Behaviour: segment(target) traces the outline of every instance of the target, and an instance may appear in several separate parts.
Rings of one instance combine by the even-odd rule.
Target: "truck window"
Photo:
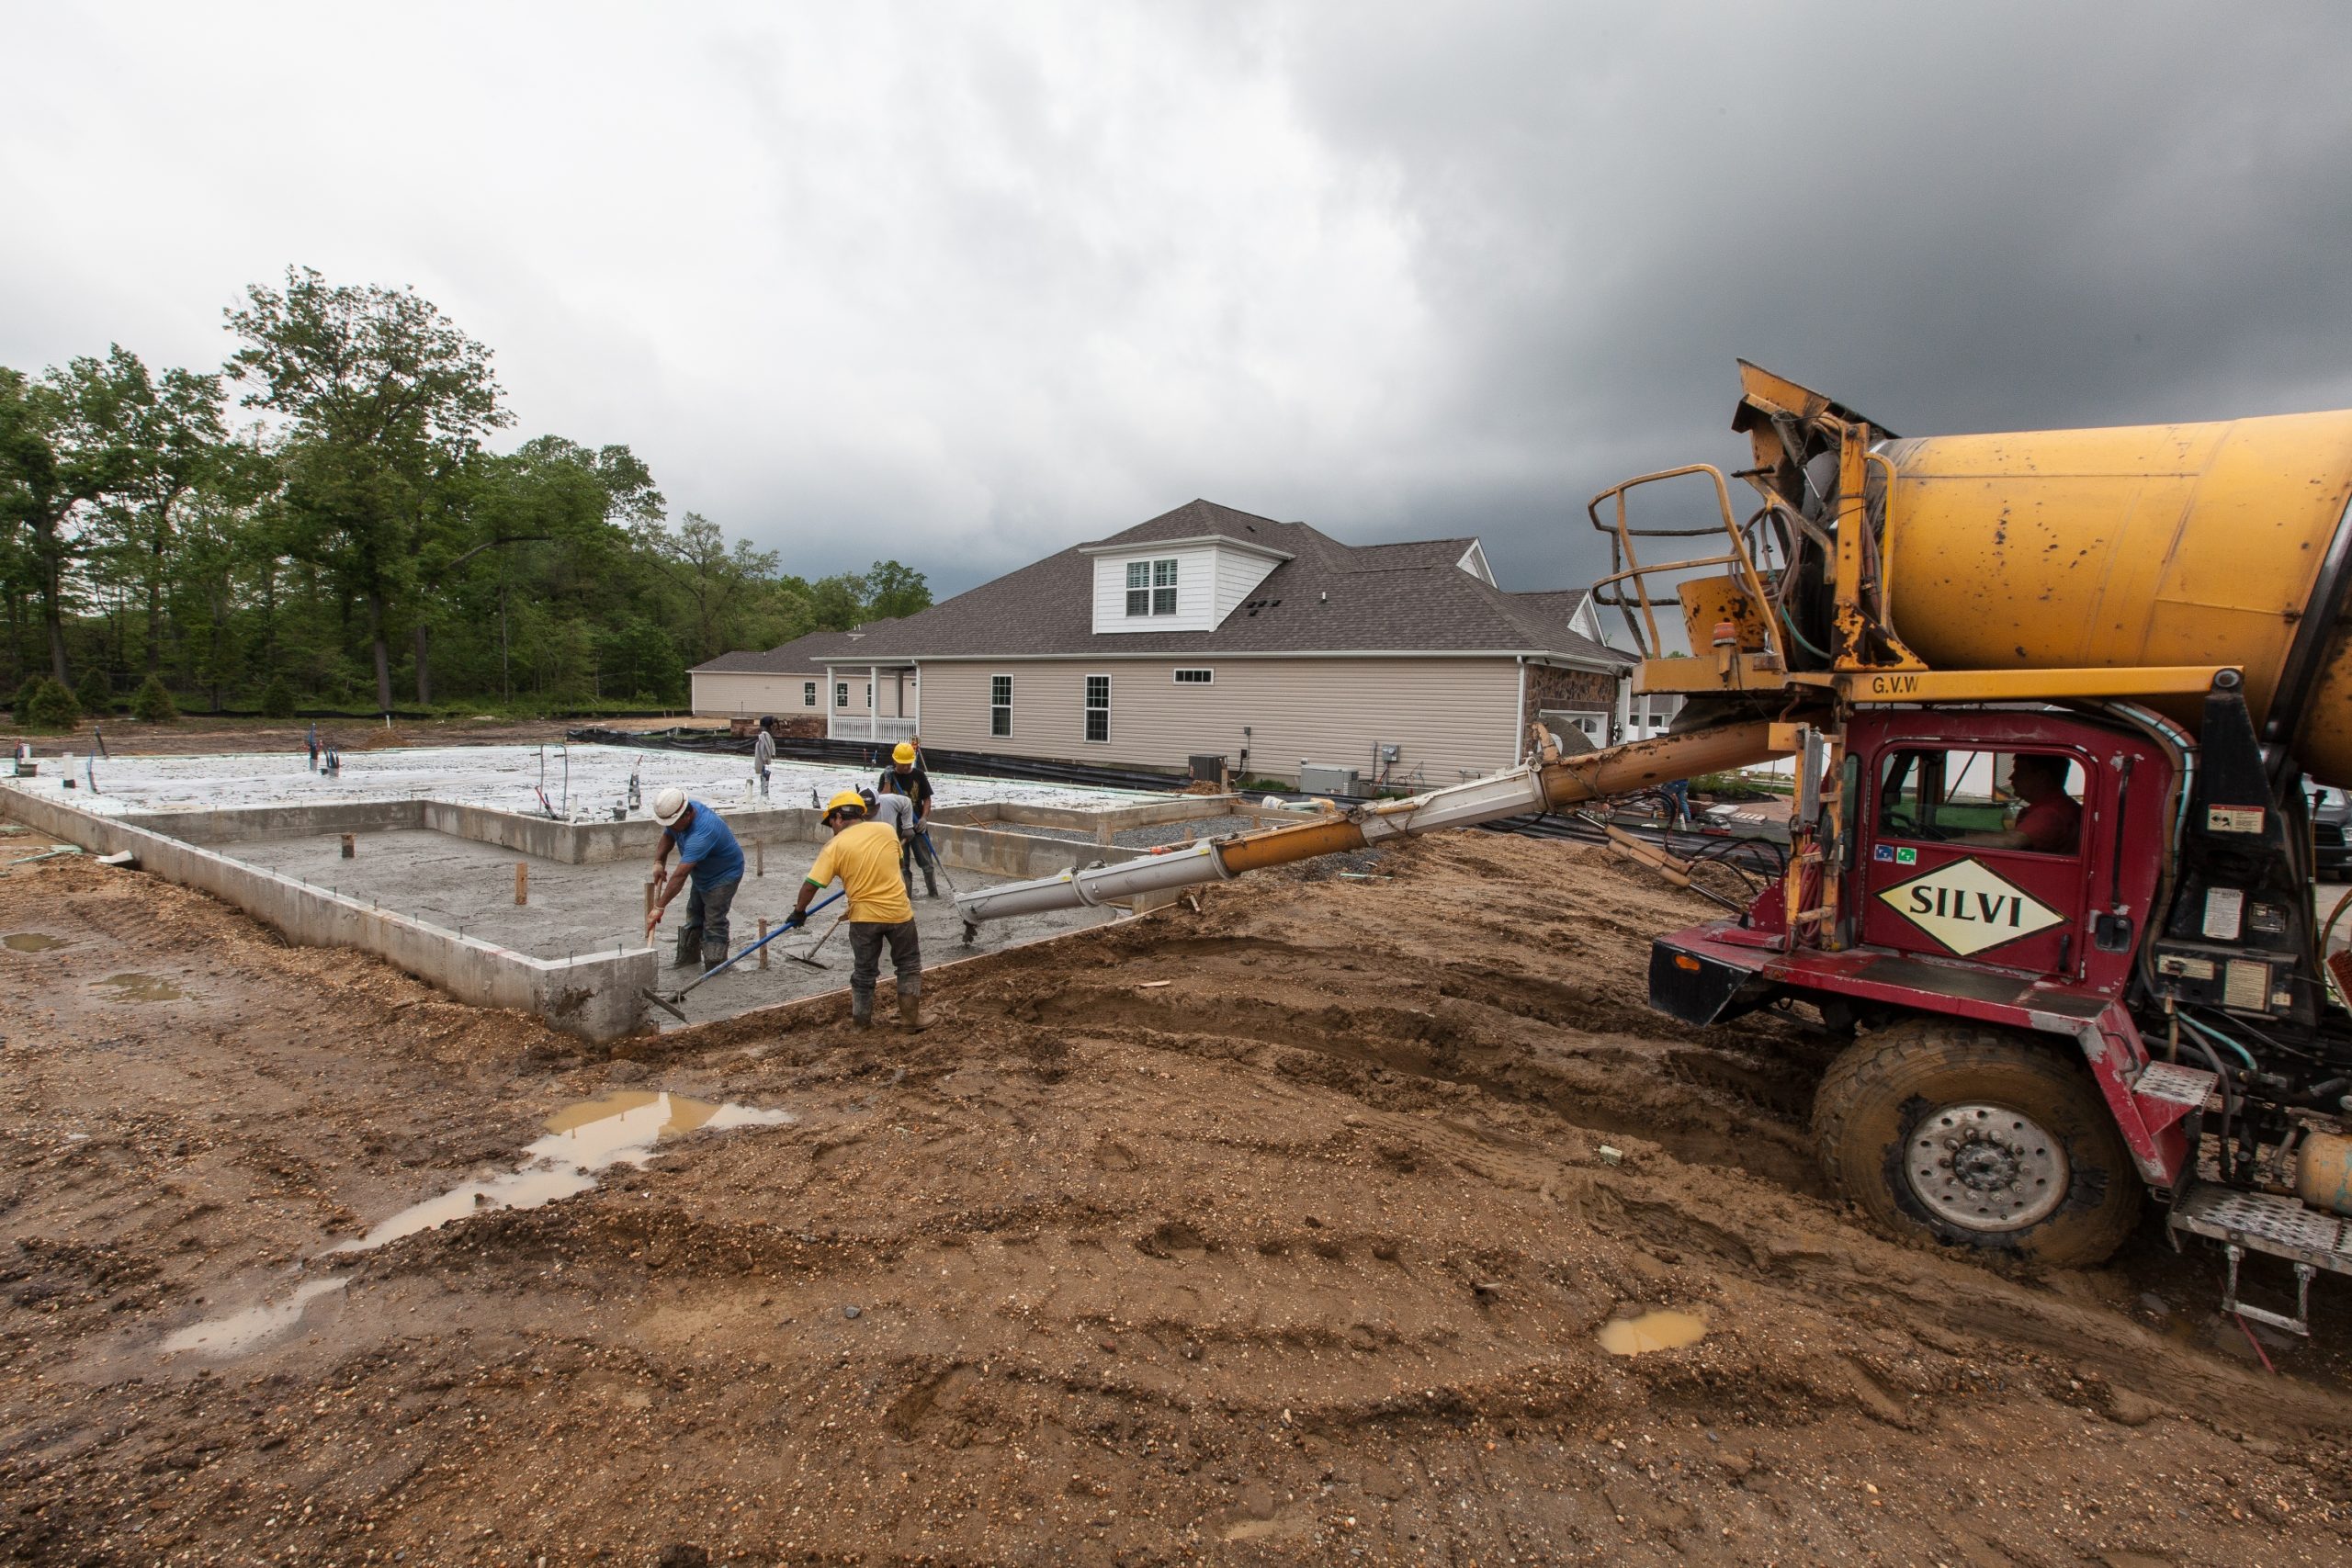
[[[1951,750],[1898,750],[1885,753],[1882,761],[1878,830],[1881,837],[1934,842],[1955,842],[2041,853],[2078,853],[2085,773],[2077,762],[2061,753]]]

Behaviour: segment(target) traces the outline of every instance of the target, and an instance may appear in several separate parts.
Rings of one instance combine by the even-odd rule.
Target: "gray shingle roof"
[[[1102,541],[1105,546],[1221,534],[1290,554],[1220,626],[1211,631],[1093,633],[1093,559],[1075,546],[907,617],[869,625],[858,634],[815,634],[765,653],[729,655],[695,668],[704,671],[796,672],[821,663],[901,662],[911,660],[1099,654],[1310,654],[1354,652],[1544,653],[1594,664],[1623,665],[1631,660],[1578,635],[1568,626],[1582,592],[1508,593],[1456,568],[1469,537],[1350,547],[1303,523],[1282,523],[1197,500]]]

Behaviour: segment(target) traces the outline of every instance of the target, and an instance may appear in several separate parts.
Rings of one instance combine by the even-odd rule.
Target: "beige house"
[[[705,716],[776,716],[793,733],[890,743],[920,731],[926,749],[1182,773],[1193,756],[1221,755],[1237,775],[1295,780],[1305,766],[1354,772],[1365,784],[1430,786],[1511,766],[1537,714],[1600,740],[1623,727],[1627,660],[1605,648],[1585,593],[1503,592],[1473,537],[1351,547],[1300,523],[1282,523],[1197,501],[1107,539],[1069,548],[909,617],[808,637],[770,651],[727,654],[692,671],[694,711]]]

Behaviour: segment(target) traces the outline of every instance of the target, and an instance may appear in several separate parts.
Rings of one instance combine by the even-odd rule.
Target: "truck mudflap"
[[[2352,1219],[2313,1209],[2290,1197],[2232,1189],[2213,1183],[2199,1183],[2188,1189],[2167,1216],[2167,1228],[2176,1249],[2184,1235],[2219,1241],[2224,1247],[2228,1266],[2222,1308],[2295,1334],[2309,1337],[2309,1291],[2318,1270],[2352,1276]],[[2245,1303],[2239,1297],[2239,1268],[2245,1254],[2250,1250],[2279,1258],[2291,1263],[2296,1280],[2296,1309],[2291,1315]]]
[[[1693,1025],[1709,1025],[1749,1012],[1770,998],[1776,987],[1753,966],[1742,964],[1724,955],[1678,945],[1669,938],[1653,942],[1649,972],[1650,1005],[1679,1020]]]

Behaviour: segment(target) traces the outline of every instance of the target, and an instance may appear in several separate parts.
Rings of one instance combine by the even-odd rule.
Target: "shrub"
[[[170,693],[157,673],[150,673],[133,695],[131,705],[133,714],[141,721],[155,724],[168,723],[178,718],[178,712]]]
[[[19,728],[30,730],[61,731],[73,729],[80,716],[79,706],[73,693],[52,679],[45,677],[28,683],[27,689],[19,693],[16,717]]]
[[[109,676],[95,668],[86,671],[74,692],[81,711],[95,716],[102,716],[111,711],[113,704],[113,684]]]
[[[28,722],[27,716],[40,687],[47,678],[33,672],[25,677],[11,701],[11,711],[20,727]]]
[[[292,683],[282,674],[273,676],[264,688],[260,699],[260,708],[265,716],[280,719],[290,718],[296,715],[297,694]]]

